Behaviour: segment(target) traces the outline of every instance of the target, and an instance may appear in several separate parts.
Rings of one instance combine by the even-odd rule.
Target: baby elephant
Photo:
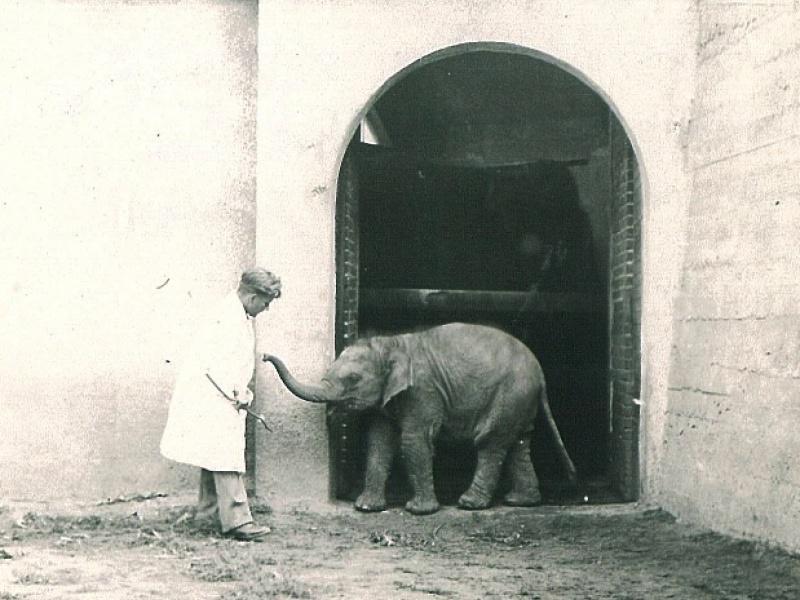
[[[451,323],[414,333],[366,338],[345,349],[331,366],[319,384],[309,385],[299,383],[277,357],[264,355],[263,360],[273,363],[282,381],[293,394],[307,401],[328,403],[354,410],[372,410],[375,414],[369,429],[365,488],[354,505],[361,511],[378,511],[386,508],[385,486],[394,457],[400,451],[414,492],[405,509],[415,514],[433,513],[439,509],[433,486],[433,449],[436,438],[470,441],[477,450],[477,466],[471,485],[457,503],[464,509],[482,509],[490,506],[506,457],[511,471],[511,488],[504,498],[505,503],[514,506],[531,506],[541,501],[538,481],[530,458],[531,436],[537,411],[541,406],[557,443],[560,458],[571,480],[575,481],[575,468],[565,448],[549,408],[541,366],[531,351],[519,340],[495,328],[463,323]]]

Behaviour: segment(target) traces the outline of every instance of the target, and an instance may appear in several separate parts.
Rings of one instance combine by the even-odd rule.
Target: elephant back
[[[442,360],[454,361],[460,364],[459,368],[473,368],[480,376],[504,376],[513,371],[517,378],[525,378],[529,376],[537,383],[543,382],[541,367],[533,353],[523,342],[506,332],[491,326],[467,323],[455,322],[435,327],[421,334],[429,337],[428,345],[433,351],[441,354]]]

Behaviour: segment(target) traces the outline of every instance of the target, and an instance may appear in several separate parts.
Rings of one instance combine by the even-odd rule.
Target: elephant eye
[[[361,374],[357,373],[354,372],[349,374],[345,377],[345,381],[349,384],[354,384],[358,383],[361,379]]]

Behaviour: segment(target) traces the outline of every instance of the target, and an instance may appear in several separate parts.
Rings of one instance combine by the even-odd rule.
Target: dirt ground
[[[295,509],[272,510],[255,502],[256,519],[274,530],[263,543],[234,542],[221,537],[211,524],[192,521],[192,498],[146,498],[118,498],[110,503],[77,505],[0,505],[0,600],[81,598],[111,600],[161,599],[266,598],[346,599],[523,598],[547,600],[576,599],[776,599],[800,599],[800,558],[754,543],[733,540],[678,523],[665,513],[630,505],[512,508],[498,507],[487,511],[467,512],[450,507],[427,517],[413,517],[398,508],[375,514],[362,514],[343,504],[319,510]]]

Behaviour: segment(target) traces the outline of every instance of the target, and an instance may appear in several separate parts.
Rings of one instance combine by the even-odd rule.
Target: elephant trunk
[[[265,362],[271,362],[274,366],[280,378],[289,391],[294,395],[303,400],[316,403],[325,403],[333,401],[332,392],[329,386],[317,386],[300,383],[289,371],[283,362],[278,358],[274,356],[265,354],[261,359]]]

